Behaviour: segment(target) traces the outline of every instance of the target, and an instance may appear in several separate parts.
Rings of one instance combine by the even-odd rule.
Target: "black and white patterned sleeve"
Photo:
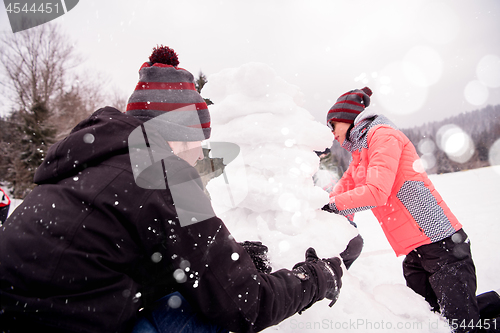
[[[329,206],[332,211],[337,214],[345,216],[349,215],[362,211],[371,209],[377,207],[375,206],[369,206],[350,208],[352,209],[339,210],[336,205],[335,202],[331,202],[333,203],[329,203]]]

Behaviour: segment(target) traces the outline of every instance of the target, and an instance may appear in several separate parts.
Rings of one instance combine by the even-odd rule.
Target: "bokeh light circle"
[[[301,209],[301,203],[293,194],[289,193],[284,193],[279,197],[278,202],[279,205],[284,211],[293,212],[297,211]]]
[[[476,73],[479,81],[486,86],[490,88],[495,88],[500,87],[500,57],[493,55],[485,55],[479,62],[476,69]]]
[[[421,36],[431,42],[438,44],[444,44],[449,43],[458,37],[460,30],[460,21],[458,16],[452,7],[442,2],[430,2],[423,7],[420,13],[419,24],[420,22],[419,31]]]
[[[416,172],[421,173],[425,172],[426,168],[425,167],[425,163],[420,159],[418,159],[414,161],[413,166],[413,170]]]
[[[418,149],[420,153],[425,154],[431,154],[435,152],[436,146],[433,140],[426,138],[421,140],[420,140],[418,144]]]
[[[421,156],[421,162],[425,170],[428,170],[433,168],[436,164],[436,157],[433,155],[435,154],[425,154]]]
[[[408,79],[408,68],[415,68],[410,64],[405,64],[402,62],[397,62],[388,65],[380,72],[376,87],[377,91],[377,101],[379,101],[385,109],[392,113],[400,115],[407,115],[417,111],[423,106],[427,98],[427,89],[428,88],[416,85]]]
[[[493,143],[489,150],[489,162],[496,172],[500,174],[500,138]]]
[[[441,77],[443,69],[443,62],[439,53],[432,48],[427,46],[415,46],[404,56],[403,68],[408,80],[418,86],[427,87],[438,82]]]
[[[441,127],[437,132],[437,143],[439,148],[444,151],[451,160],[460,163],[465,163],[471,158],[475,151],[474,144],[470,136],[459,127],[453,124],[449,124]]]
[[[464,93],[465,99],[471,104],[476,105],[480,105],[485,104],[489,96],[489,91],[487,87],[478,80],[475,80],[468,83],[465,88]]]
[[[170,308],[175,309],[179,308],[182,304],[182,300],[179,296],[175,295],[174,295],[170,297],[167,303]]]

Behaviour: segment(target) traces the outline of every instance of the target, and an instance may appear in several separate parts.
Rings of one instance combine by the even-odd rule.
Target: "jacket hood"
[[[142,124],[142,121],[123,113],[112,107],[106,107],[98,110],[89,117],[78,124],[66,138],[56,143],[49,148],[45,159],[41,165],[37,168],[34,179],[37,184],[55,181],[64,178],[77,174],[80,170],[90,165],[96,164],[113,156],[128,153],[128,137],[131,132]]]
[[[355,126],[359,123],[366,119],[375,117],[380,115],[378,113],[372,110],[366,110],[362,112],[355,118],[354,123]]]
[[[349,139],[344,140],[342,147],[349,151],[351,153],[364,147],[365,149],[367,146],[367,135],[370,130],[374,127],[380,125],[385,125],[397,129],[396,125],[386,117],[370,110],[365,110],[357,116],[354,122],[354,126],[351,130],[349,135]]]

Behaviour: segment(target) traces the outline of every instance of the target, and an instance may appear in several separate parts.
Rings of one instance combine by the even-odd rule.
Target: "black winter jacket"
[[[314,279],[300,280],[288,270],[283,269],[270,274],[259,273],[249,256],[230,234],[221,220],[214,216],[198,223],[181,227],[169,187],[155,184],[159,179],[144,177],[141,188],[135,181],[129,154],[128,137],[142,122],[113,108],[107,107],[99,110],[75,127],[68,137],[52,146],[35,176],[36,186],[0,229],[1,328],[9,327],[14,331],[89,332],[126,332],[131,330],[140,309],[151,305],[154,300],[174,291],[179,291],[197,311],[215,323],[235,332],[254,332],[278,323],[315,301],[324,298],[327,286],[319,267]],[[163,152],[165,157],[156,169],[177,176],[169,179],[196,180],[199,176],[194,168],[170,152]],[[211,210],[210,203],[199,182],[189,192],[194,211],[201,207]],[[167,177],[159,177],[163,185]]]

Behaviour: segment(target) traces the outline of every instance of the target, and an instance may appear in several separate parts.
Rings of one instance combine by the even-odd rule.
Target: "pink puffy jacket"
[[[352,153],[352,161],[341,179],[330,194],[330,205],[342,215],[349,215],[362,210],[372,209],[396,255],[405,255],[419,246],[439,241],[450,236],[462,227],[443,200],[424,171],[414,146],[407,137],[382,115],[368,115],[366,111],[359,115],[351,132],[350,140],[345,140],[342,146]]]

